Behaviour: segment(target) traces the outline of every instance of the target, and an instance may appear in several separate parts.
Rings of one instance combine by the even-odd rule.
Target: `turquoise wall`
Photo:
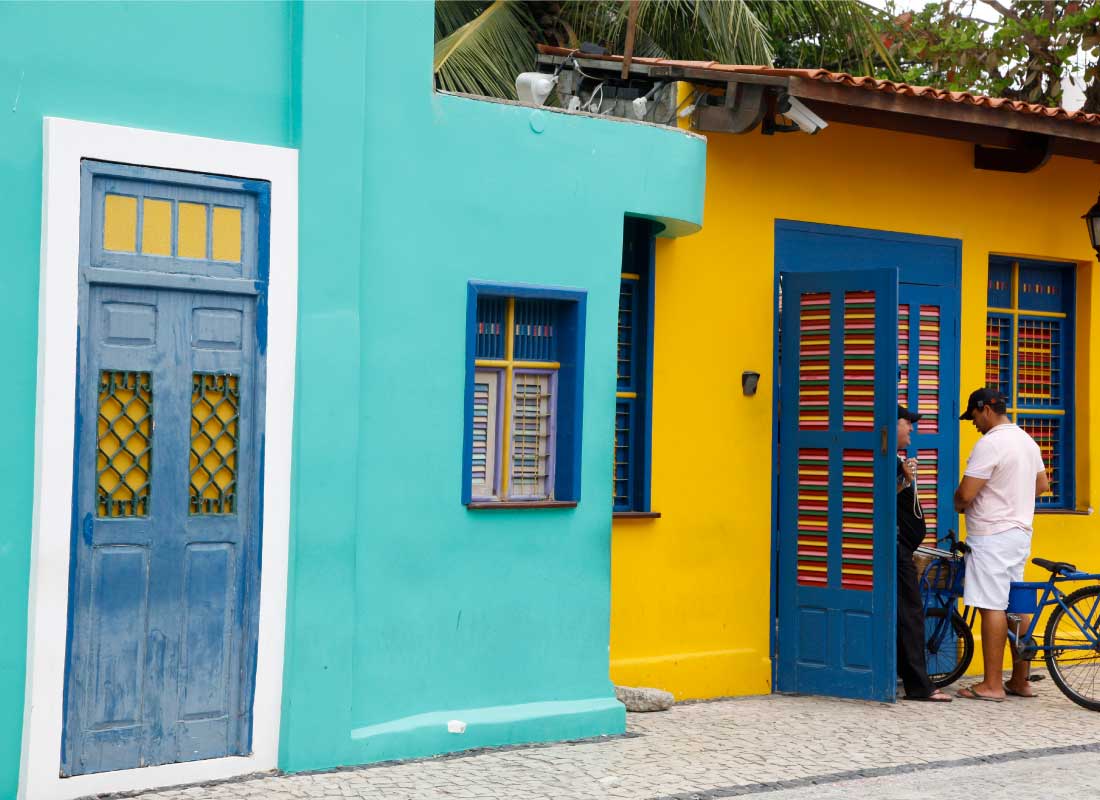
[[[15,791],[21,731],[32,480],[43,116],[50,115],[301,148],[299,338],[290,577],[280,766],[300,770],[501,743],[616,732],[624,725],[607,676],[611,475],[616,323],[623,214],[631,213],[701,223],[705,142],[675,131],[432,94],[432,4],[384,2],[367,4],[0,4],[0,29],[8,33],[0,57],[0,239],[6,243],[0,276],[15,313],[0,315],[14,389],[0,394],[0,445],[10,456],[0,463],[0,504],[13,512],[0,546],[0,635],[7,645],[0,653],[0,797]],[[570,286],[588,290],[581,501],[577,509],[471,512],[460,504],[466,283],[471,279]],[[446,734],[444,722],[456,716],[470,723],[462,736]]]

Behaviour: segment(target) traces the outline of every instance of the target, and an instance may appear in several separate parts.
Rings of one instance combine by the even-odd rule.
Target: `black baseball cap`
[[[974,411],[979,411],[987,406],[991,406],[999,413],[1004,413],[1006,406],[1006,400],[1000,392],[992,388],[984,387],[976,390],[970,394],[966,410],[958,419],[963,420],[972,420]]]
[[[912,423],[916,423],[921,418],[921,414],[913,412],[899,404],[898,405],[898,420],[905,419]]]

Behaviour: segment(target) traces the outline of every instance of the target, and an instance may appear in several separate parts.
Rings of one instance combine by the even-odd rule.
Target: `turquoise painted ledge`
[[[483,747],[550,741],[570,740],[620,734],[625,731],[625,708],[613,697],[564,701],[542,702],[429,712],[354,729],[351,733],[352,751],[365,763],[422,757]],[[448,722],[458,720],[466,724],[465,733],[449,733]]]

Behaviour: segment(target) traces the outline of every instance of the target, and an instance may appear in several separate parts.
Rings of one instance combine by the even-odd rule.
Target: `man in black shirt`
[[[922,601],[913,556],[915,550],[922,542],[926,533],[926,525],[916,492],[917,460],[899,457],[897,471],[897,669],[905,690],[905,699],[941,702],[951,702],[951,697],[933,686],[927,675],[925,649],[925,626]],[[913,424],[921,417],[898,404],[897,442],[899,451],[910,447]]]

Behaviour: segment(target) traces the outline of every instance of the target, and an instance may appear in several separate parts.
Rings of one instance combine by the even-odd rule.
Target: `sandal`
[[[1033,690],[1029,693],[1022,693],[1011,688],[1006,681],[1004,684],[1004,689],[1007,695],[1027,699],[1032,699],[1038,696]]]
[[[903,700],[913,701],[947,703],[952,702],[953,698],[942,691],[937,689],[930,696],[903,696]]]
[[[965,687],[960,689],[956,692],[956,696],[960,698],[974,700],[1000,703],[1005,701],[1005,698],[989,696],[975,692],[973,687]]]

